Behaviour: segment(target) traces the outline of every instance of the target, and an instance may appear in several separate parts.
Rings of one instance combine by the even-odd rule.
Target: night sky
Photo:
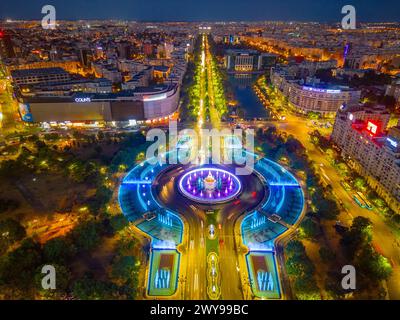
[[[31,19],[38,20],[42,19],[41,7],[46,4],[51,4],[55,6],[57,11],[57,19],[75,20],[80,19],[120,19],[144,21],[236,21],[244,20],[251,21],[269,20],[334,22],[342,19],[341,9],[343,5],[351,4],[356,7],[358,21],[372,22],[377,21],[400,21],[400,0],[269,0],[68,0],[0,0],[0,19]]]

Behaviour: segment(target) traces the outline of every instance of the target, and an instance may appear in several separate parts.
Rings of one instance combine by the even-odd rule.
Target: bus
[[[358,197],[363,201],[364,205],[364,207],[368,209],[368,210],[372,210],[372,205],[365,196],[365,195],[360,192],[357,192]]]
[[[356,203],[362,208],[365,208],[365,206],[362,200],[360,199],[359,198],[356,194],[353,194],[353,198]]]

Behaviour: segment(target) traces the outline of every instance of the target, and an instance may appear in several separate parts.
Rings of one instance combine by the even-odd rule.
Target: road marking
[[[326,175],[325,170],[321,167],[320,169],[323,175],[327,180],[331,182],[330,178]]]
[[[198,289],[199,280],[199,276],[196,268],[195,272],[194,281],[194,290]]]

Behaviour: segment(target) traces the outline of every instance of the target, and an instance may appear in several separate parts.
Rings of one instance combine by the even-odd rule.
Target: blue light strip
[[[300,187],[300,185],[296,183],[284,183],[276,182],[272,182],[268,184],[271,186],[276,186],[291,187]]]
[[[153,182],[150,180],[127,180],[129,181],[124,181],[123,184],[140,184],[138,185],[143,184],[150,184]]]

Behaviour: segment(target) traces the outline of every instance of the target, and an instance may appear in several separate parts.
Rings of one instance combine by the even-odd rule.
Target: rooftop
[[[52,68],[47,68],[29,69],[15,70],[11,71],[12,78],[13,77],[19,77],[38,76],[42,75],[59,74],[67,74],[69,73],[62,68],[58,67],[50,67]]]
[[[135,100],[137,96],[146,95],[166,93],[167,92],[176,89],[177,85],[175,84],[164,84],[160,85],[147,87],[137,87],[133,90],[124,90],[119,92],[113,93],[86,93],[78,92],[67,96],[45,97],[28,97],[24,98],[24,102],[29,103],[35,103],[44,102],[42,103],[72,102],[76,100],[74,99],[80,98],[84,99],[88,98],[92,101],[113,100],[119,100],[124,98],[128,99],[131,98]]]

